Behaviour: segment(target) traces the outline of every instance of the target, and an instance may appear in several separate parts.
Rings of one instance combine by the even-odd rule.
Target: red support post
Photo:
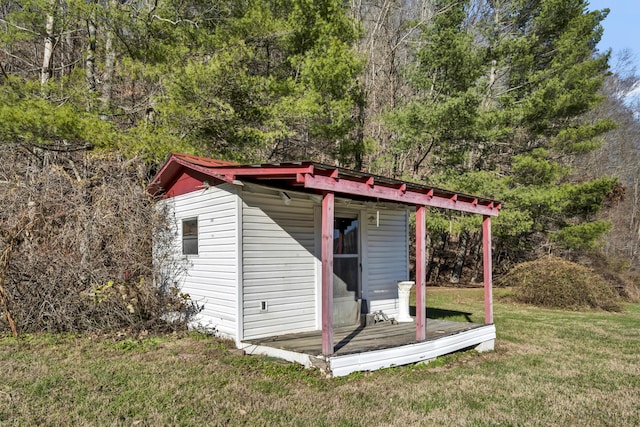
[[[426,206],[417,206],[416,213],[416,278],[416,340],[421,341],[426,339],[426,300],[425,296],[426,292],[426,222]]]
[[[334,222],[334,193],[330,192],[326,192],[323,196],[322,203],[322,236],[321,240],[322,246],[321,254],[322,268],[322,353],[327,356],[334,353],[333,336],[333,244]]]
[[[493,324],[493,310],[492,287],[492,263],[491,220],[490,216],[485,215],[483,218],[482,230],[483,236],[483,272],[484,292],[485,314],[485,324]]]

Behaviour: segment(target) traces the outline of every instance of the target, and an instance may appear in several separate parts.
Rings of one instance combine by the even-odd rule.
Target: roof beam
[[[365,175],[365,179],[361,181],[353,179],[341,178],[339,169],[330,169],[322,174],[315,174],[314,165],[286,166],[250,166],[208,167],[195,164],[181,158],[173,156],[160,172],[165,172],[172,167],[171,163],[202,173],[224,182],[239,184],[237,180],[243,177],[249,177],[262,180],[288,179],[291,186],[303,184],[305,188],[323,191],[331,191],[348,195],[355,195],[401,203],[434,207],[491,216],[497,216],[501,206],[498,202],[490,201],[481,201],[475,198],[453,192],[448,192],[444,195],[436,195],[433,189],[413,188],[405,183],[401,183],[397,186],[376,183],[375,177]],[[152,192],[160,191],[163,183],[157,177],[163,175],[159,173],[149,187]]]
[[[215,173],[228,174],[232,174],[236,176],[244,176],[248,175],[258,177],[265,177],[272,178],[278,176],[289,176],[299,174],[311,174],[315,171],[313,165],[304,166],[280,167],[272,167],[262,165],[264,166],[248,167],[217,167],[214,169],[209,169]]]
[[[234,183],[236,177],[232,174],[230,174],[223,169],[214,169],[207,167],[200,166],[183,160],[179,158],[173,157],[174,161],[179,164],[185,167],[202,173],[225,182]]]
[[[472,201],[465,201],[458,198],[456,193],[453,197],[445,197],[434,195],[432,189],[425,193],[413,190],[407,188],[405,192],[399,191],[399,189],[378,185],[371,186],[364,182],[351,181],[343,179],[336,179],[324,176],[309,174],[305,174],[304,179],[304,184],[305,188],[325,191],[333,191],[339,193],[364,196],[409,204],[420,205],[486,215],[489,216],[498,216],[498,208],[494,207],[492,202],[488,206]]]
[[[306,174],[312,174],[314,170],[313,165],[297,167],[289,167],[285,168],[279,167],[242,167],[238,168],[234,167],[217,167],[213,168],[197,165],[179,158],[174,157],[173,160],[177,163],[183,166],[229,183],[237,183],[237,177],[248,176],[253,176],[265,179],[271,179],[282,178],[293,175],[300,179]]]

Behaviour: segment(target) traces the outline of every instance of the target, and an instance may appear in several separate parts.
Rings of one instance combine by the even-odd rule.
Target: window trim
[[[199,236],[198,217],[190,217],[182,219],[181,239],[182,245],[182,255],[189,256],[199,255]],[[195,222],[195,232],[185,234],[185,224],[189,222]],[[186,247],[187,242],[192,244],[195,240],[195,252],[187,252]]]

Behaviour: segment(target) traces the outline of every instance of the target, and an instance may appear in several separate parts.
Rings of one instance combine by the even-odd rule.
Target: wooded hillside
[[[340,165],[504,200],[504,207],[494,227],[497,273],[547,252],[576,259],[600,253],[628,268],[640,264],[640,191],[638,106],[624,96],[638,81],[634,71],[612,66],[609,53],[595,50],[608,11],[590,11],[587,0],[246,0],[125,1],[28,0],[0,2],[0,137],[3,167],[0,176],[3,203],[0,219],[1,278],[12,284],[36,281],[11,261],[10,252],[34,250],[34,240],[47,243],[51,231],[66,224],[78,232],[78,240],[61,242],[56,251],[79,249],[80,270],[92,265],[79,247],[95,229],[95,222],[112,220],[69,215],[74,206],[54,217],[43,211],[40,225],[26,228],[35,202],[50,197],[52,188],[72,188],[85,211],[104,201],[93,192],[117,178],[121,192],[104,195],[111,200],[136,199],[141,203],[113,215],[142,209],[141,189],[170,150],[242,162],[269,162],[306,159]],[[431,211],[429,215],[429,281],[465,282],[478,280],[480,252],[479,218]],[[105,268],[99,279],[82,273],[77,279],[86,288],[132,274],[127,261],[98,246],[91,258]],[[141,234],[143,243],[136,250],[149,251],[148,233]],[[141,268],[131,280],[138,281],[147,274]]]

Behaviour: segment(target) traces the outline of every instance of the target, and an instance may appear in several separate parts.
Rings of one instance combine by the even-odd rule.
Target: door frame
[[[341,255],[333,253],[334,258],[357,258],[357,277],[358,277],[356,285],[356,299],[362,299],[362,248],[363,244],[362,235],[362,216],[360,210],[350,209],[352,210],[336,209],[334,220],[339,218],[354,219],[358,221],[357,232],[358,230],[357,241],[358,247],[356,257],[351,254],[345,254]]]
[[[340,206],[336,203],[334,218],[351,216],[358,219],[359,236],[358,241],[358,266],[359,270],[358,279],[358,296],[364,302],[364,281],[365,263],[364,256],[366,249],[366,233],[367,225],[363,222],[363,218],[366,218],[367,209],[358,207],[347,208]],[[315,295],[316,323],[316,330],[322,330],[322,263],[321,259],[322,231],[322,211],[321,206],[316,205],[313,210],[315,229],[315,253],[316,291]]]

